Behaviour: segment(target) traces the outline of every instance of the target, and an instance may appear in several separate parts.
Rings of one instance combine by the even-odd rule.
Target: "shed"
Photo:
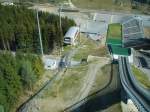
[[[75,41],[79,33],[79,27],[74,26],[70,28],[69,29],[65,35],[64,38],[64,43],[67,44],[75,44]]]
[[[69,29],[65,35],[64,37],[68,37],[73,38],[75,37],[77,32],[79,31],[79,27],[74,26],[70,28]]]

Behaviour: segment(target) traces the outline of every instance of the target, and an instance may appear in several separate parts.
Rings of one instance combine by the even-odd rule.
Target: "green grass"
[[[57,3],[66,1],[68,0],[37,0],[39,1],[35,0],[21,0],[22,3],[23,2],[29,2],[38,3],[36,2],[43,3]],[[17,2],[21,2],[18,0],[11,0],[11,1],[19,3]],[[3,2],[7,0],[5,0],[0,0],[0,2]]]
[[[63,55],[71,50],[72,46],[68,45],[64,46],[63,45],[63,50],[62,55]]]
[[[107,38],[116,39],[121,39],[122,36],[121,31],[121,25],[119,23],[115,23],[113,24],[109,24],[108,29]]]
[[[95,81],[93,86],[90,92],[91,94],[94,93],[104,87],[109,80],[111,71],[111,67],[110,64],[106,64],[108,65],[103,66],[97,73]]]
[[[1,104],[0,107],[0,112],[4,112],[4,108]]]
[[[118,2],[113,2],[116,0],[72,0],[72,1],[77,7],[91,9],[98,9],[113,10],[129,10],[127,11],[131,10],[131,4],[130,0],[118,0]]]
[[[78,51],[73,57],[74,60],[79,61],[84,58],[86,59],[88,56],[89,55],[93,54],[95,52],[97,48],[96,43],[94,43],[94,41],[85,37],[81,37],[81,44],[82,44],[78,50]]]
[[[68,69],[66,73],[65,74],[65,78],[64,76],[63,83],[61,85],[59,91],[60,89],[59,93],[61,97],[62,96],[64,100],[69,100],[74,98],[78,93],[83,82],[84,77],[86,76],[86,71],[87,73],[88,66],[82,65],[75,68],[69,69]]]
[[[73,98],[78,92],[80,88],[80,86],[88,68],[88,66],[82,65],[78,66],[74,68],[71,68],[69,69],[65,72],[60,80],[55,81],[53,87],[47,90],[44,94],[43,98],[50,97],[50,96],[53,97],[60,97],[65,100],[69,100]]]
[[[92,40],[86,37],[82,36],[81,36],[80,40],[81,44],[81,46],[78,50],[78,51],[73,57],[73,59],[77,61],[81,61],[82,58],[87,59],[89,55],[103,57],[109,57],[108,52],[106,46],[100,46],[96,45],[96,43]]]
[[[111,74],[111,64],[107,64],[103,66],[97,73],[95,82],[90,92],[91,94],[101,89],[109,82]],[[113,74],[117,74],[118,72],[118,65],[114,64],[113,65]]]
[[[150,88],[150,81],[148,79],[147,75],[140,70],[134,66],[132,66],[132,71],[136,78],[141,84],[142,86],[146,88]]]

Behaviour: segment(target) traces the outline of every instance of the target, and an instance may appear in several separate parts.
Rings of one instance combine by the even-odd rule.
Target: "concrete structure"
[[[143,23],[141,18],[139,17],[129,17],[131,18],[127,18],[127,20],[123,21],[122,24],[122,35],[123,39],[122,37],[123,46],[126,47],[136,47],[141,46],[144,41],[143,37],[144,38]]]
[[[64,44],[75,45],[77,41],[77,38],[79,34],[79,27],[77,27],[73,26],[75,27],[71,27],[65,35],[64,38]]]
[[[106,43],[108,47],[110,54],[112,54],[112,55],[114,59],[118,59],[118,56],[129,56],[131,54],[131,50],[128,48],[123,48],[122,45],[122,25],[118,23],[113,23],[115,24],[111,24],[108,26],[107,35]]]
[[[122,112],[139,112],[137,108],[134,104],[132,100],[130,99],[128,99],[126,104],[123,102],[121,102]]]
[[[53,70],[57,68],[57,64],[56,60],[52,59],[45,59],[44,62],[44,68],[48,70]]]

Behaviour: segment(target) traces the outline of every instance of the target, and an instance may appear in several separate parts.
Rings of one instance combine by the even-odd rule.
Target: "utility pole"
[[[59,21],[60,33],[60,38],[62,35],[61,33],[62,29],[62,25],[61,14],[62,8],[62,4],[60,4],[59,7]],[[63,51],[63,46],[61,44],[60,48],[61,46],[60,50],[60,54],[61,56],[61,51]]]
[[[81,44],[81,22],[79,25],[79,44]]]
[[[43,57],[43,46],[41,36],[41,32],[39,20],[38,9],[36,11],[37,15],[37,19],[38,27],[39,38],[40,42],[41,54]]]
[[[62,29],[62,24],[61,26],[62,21],[61,23],[61,17],[62,5],[60,3],[59,10],[59,21],[60,29]]]

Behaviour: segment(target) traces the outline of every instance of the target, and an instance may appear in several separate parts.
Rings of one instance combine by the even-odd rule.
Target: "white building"
[[[77,38],[79,34],[79,27],[74,26],[70,28],[67,32],[64,37],[64,44],[66,44],[75,45],[77,41]]]

